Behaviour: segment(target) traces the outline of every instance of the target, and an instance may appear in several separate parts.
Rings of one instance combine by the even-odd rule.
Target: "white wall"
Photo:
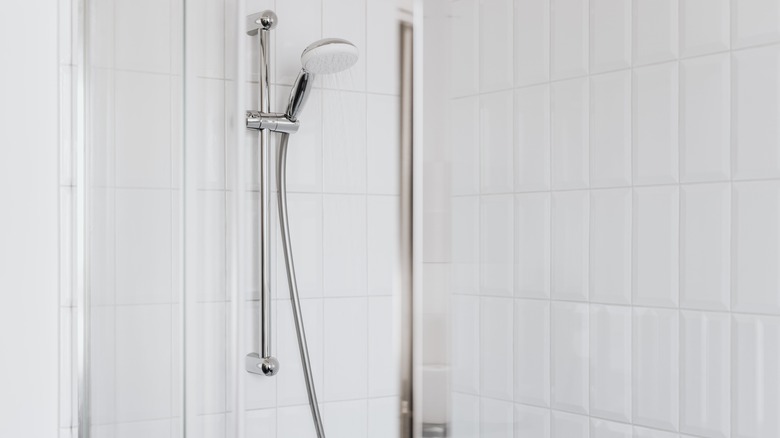
[[[0,20],[0,46],[4,59],[0,82],[0,117],[3,127],[0,131],[0,176],[3,207],[0,221],[0,290],[4,298],[0,311],[0,348],[2,360],[0,367],[0,435],[55,437],[58,425],[58,334],[59,322],[58,303],[58,67],[58,5],[55,0],[33,2],[17,1],[5,5],[5,12]]]
[[[772,437],[780,435],[780,357],[780,291],[776,274],[780,268],[780,138],[777,127],[780,116],[780,7],[776,1],[617,0],[459,0],[452,3],[452,123],[453,129],[452,230],[453,418],[456,437],[654,437],[681,436],[722,437]]]

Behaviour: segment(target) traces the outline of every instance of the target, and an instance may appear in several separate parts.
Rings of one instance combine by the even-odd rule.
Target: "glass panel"
[[[244,357],[258,350],[258,208],[257,134],[245,130],[244,111],[257,107],[257,41],[245,34],[245,15],[259,11],[257,3],[228,0],[143,0],[139,1],[85,0],[87,12],[87,199],[88,250],[89,430],[94,437],[164,437],[313,436],[282,255],[276,209],[272,215],[273,344],[283,370],[273,379],[245,372]],[[300,131],[292,136],[288,165],[292,240],[315,383],[329,436],[396,436],[398,432],[398,364],[394,349],[394,295],[398,291],[399,173],[398,5],[369,2],[261,2],[277,11],[281,25],[273,32],[271,80],[272,110],[282,111],[300,66],[299,55],[308,44],[327,35],[350,38],[361,52],[358,64],[349,72],[317,80],[300,118]],[[367,55],[369,44],[377,53]]]
[[[89,417],[92,436],[179,436],[181,432],[182,326],[182,240],[181,163],[182,121],[182,40],[183,6],[181,1],[133,1],[87,0],[87,110],[86,117],[88,206],[89,338]]]

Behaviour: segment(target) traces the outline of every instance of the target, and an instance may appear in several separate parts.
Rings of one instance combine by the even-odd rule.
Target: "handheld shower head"
[[[337,38],[327,38],[315,42],[308,46],[303,52],[301,57],[301,61],[303,69],[311,73],[320,74],[331,74],[340,72],[353,66],[358,61],[358,50],[353,44],[346,40]]]
[[[328,38],[314,42],[303,51],[301,58],[302,68],[293,86],[286,113],[287,118],[295,121],[307,98],[314,79],[315,74],[334,74],[345,70],[353,66],[358,61],[358,49],[347,40],[335,38]]]

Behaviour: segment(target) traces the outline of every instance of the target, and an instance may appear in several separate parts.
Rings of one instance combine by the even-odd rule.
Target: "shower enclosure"
[[[71,361],[75,382],[67,388],[74,405],[68,415],[79,437],[315,437],[306,384],[315,387],[327,437],[398,437],[400,432],[400,356],[394,344],[396,308],[400,306],[401,159],[400,152],[400,27],[411,15],[403,4],[356,1],[323,1],[143,0],[138,1],[74,0],[71,10],[63,11],[72,24],[74,137],[84,136],[74,147],[70,165],[81,179],[74,186],[71,207],[83,265],[73,269],[84,288],[75,287]],[[300,100],[287,116],[298,130],[289,140],[286,182],[291,248],[285,248],[277,215],[275,156],[288,141],[266,129],[248,130],[247,110],[284,109],[301,66],[301,53],[311,42],[327,37],[348,38],[358,56],[353,68],[339,75],[305,76],[309,83],[296,82]],[[268,48],[267,70],[260,75],[258,38],[247,35],[247,16],[269,9],[279,16]],[[244,358],[251,353],[272,351],[279,364],[272,376],[248,373]],[[291,307],[284,255],[293,250],[300,307]],[[305,327],[311,366],[302,367],[295,325],[298,316]],[[261,104],[258,83],[269,83]],[[307,72],[323,72],[310,58]],[[261,209],[261,192],[269,195]]]
[[[780,2],[769,0],[70,0],[61,11],[62,130],[61,261],[63,292],[60,365],[62,437],[316,438],[307,386],[315,388],[325,436],[332,438],[777,438],[780,434],[780,108]],[[357,47],[357,64],[339,75],[316,77],[299,119],[288,98],[308,89],[309,77],[299,78],[303,48],[324,38],[341,38]],[[268,72],[261,72],[258,39],[247,35],[247,17],[269,9],[279,18],[269,45]],[[286,149],[290,249],[280,234],[274,161]],[[294,252],[300,315],[289,298],[284,249]],[[295,320],[304,324],[312,373],[302,366]],[[296,125],[289,143],[270,131],[279,121]]]

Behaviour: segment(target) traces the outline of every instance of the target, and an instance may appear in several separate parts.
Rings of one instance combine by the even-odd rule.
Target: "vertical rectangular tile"
[[[479,22],[475,17],[479,17],[479,0],[454,0],[452,4],[451,48],[453,53],[457,53],[461,55],[452,57],[452,96],[462,96],[473,95],[479,93],[479,63],[474,61],[479,59]]]
[[[631,341],[632,316],[630,307],[620,306],[591,305],[590,312],[590,411],[591,415],[616,421],[631,422]]]
[[[730,46],[730,0],[680,0],[680,55],[686,57],[727,50]]]
[[[90,376],[91,382],[89,396],[93,404],[90,414],[94,423],[110,424],[116,422],[116,404],[117,400],[116,393],[116,372],[117,366],[116,362],[115,347],[117,343],[116,334],[116,323],[115,308],[111,306],[95,306],[91,311],[89,320],[91,332],[89,340],[91,344],[89,359],[91,367]],[[72,409],[69,404],[68,409]]]
[[[397,12],[397,5],[391,2],[382,2],[366,1],[366,88],[368,92],[398,95],[400,84],[398,72],[400,71],[399,39],[400,30],[396,20],[392,19]],[[295,29],[299,26],[288,26]],[[304,13],[309,12],[304,9]]]
[[[399,123],[400,113],[400,98],[393,96],[367,95],[367,141],[370,146],[367,150],[367,192],[373,194],[400,194],[400,155],[399,151],[400,137]]]
[[[631,303],[631,259],[632,227],[632,193],[630,188],[622,189],[596,190],[591,192],[590,201],[590,301],[595,302],[626,304]]]
[[[316,436],[310,412],[309,407],[304,405],[285,407],[277,409],[276,422],[277,431],[277,436],[291,436],[312,438]]]
[[[246,433],[250,436],[259,436],[264,433],[272,437],[276,436],[276,409],[261,409],[259,410],[246,410],[245,417]]]
[[[511,401],[513,397],[513,332],[510,328],[513,324],[512,298],[494,298],[482,297],[480,303],[480,375],[480,395],[482,396]]]
[[[361,438],[367,436],[368,411],[367,400],[354,400],[342,402],[324,404],[323,409],[323,426],[328,429],[328,433],[334,436],[346,438]]]
[[[488,398],[481,398],[480,405],[480,438],[513,438],[513,434],[514,426],[513,422],[514,414],[514,407],[511,402],[496,400]]]
[[[633,159],[633,180],[635,184],[660,184],[673,183],[678,180],[678,74],[677,63],[667,63],[633,70]]]
[[[116,234],[114,238],[116,247],[115,270],[116,304],[137,304],[170,303],[172,299],[172,232],[171,228],[172,212],[170,190],[146,190],[124,189],[116,191],[115,207],[116,221]]]
[[[588,304],[553,302],[552,307],[552,373],[551,406],[556,409],[585,414],[589,413],[589,320]]]
[[[479,351],[480,339],[480,298],[474,296],[454,295],[452,299],[452,334],[451,338],[452,344],[452,391],[470,394],[479,394],[480,358],[474,351]]]
[[[323,202],[323,226],[325,231],[323,243],[324,265],[324,297],[339,297],[365,295],[366,289],[366,197],[362,195],[325,195]]]
[[[731,102],[730,89],[731,85],[730,58],[728,54],[722,54],[682,61],[680,65],[680,118],[680,177],[682,182],[697,181],[721,181],[730,179],[731,129]]]
[[[585,75],[588,71],[589,2],[585,0],[551,0],[551,79],[560,79]]]
[[[515,404],[514,415],[514,438],[550,438],[550,410],[542,408],[538,408],[519,404]]]
[[[297,341],[297,336],[292,309],[289,302],[285,300],[278,303],[275,323],[276,342],[272,345],[285,372],[277,374],[276,406],[289,406],[307,403],[306,389]],[[308,348],[312,365],[313,378],[317,388],[323,388],[324,331],[323,318],[323,299],[307,299],[302,301],[301,310],[306,331]]]
[[[552,438],[590,438],[589,417],[560,411],[552,411],[551,426]]]
[[[634,0],[633,7],[633,48],[634,64],[638,65],[654,63],[675,59],[678,54],[678,0]]]
[[[557,299],[580,300],[584,301],[588,299],[589,234],[589,193],[585,191],[554,192],[552,198],[552,297]]]
[[[480,92],[486,92],[502,90],[513,88],[513,0],[479,0],[479,68]]]
[[[780,150],[777,146],[780,142],[780,133],[777,129],[777,121],[780,117],[780,108],[776,97],[780,91],[780,47],[772,46],[735,52],[732,56],[733,68],[734,105],[732,107],[732,135],[733,141],[732,162],[734,179],[775,178],[780,176]]]
[[[780,318],[749,315],[733,315],[732,369],[732,402],[731,406],[732,418],[732,437],[737,438],[760,437],[772,437],[780,435],[780,418],[776,414],[780,406],[780,375],[777,371],[780,367]]]
[[[322,297],[323,293],[323,197],[318,194],[301,194],[289,193],[288,198],[288,205],[291,233],[296,237],[291,240],[296,270],[299,274],[298,279],[298,286],[301,297]],[[286,269],[283,259],[278,259],[276,274],[277,287],[281,289],[280,296],[286,296],[287,286]],[[279,256],[283,257],[283,250],[279,244],[277,248]]]
[[[114,438],[129,438],[141,436],[151,438],[168,438],[172,437],[172,420],[168,419],[159,419],[157,420],[132,422],[130,423],[120,423],[113,425]],[[199,432],[201,437],[210,438],[217,435],[209,435],[211,424],[208,424],[210,419],[209,417],[199,417],[197,422],[203,427]]]
[[[197,303],[190,307],[187,315],[188,321],[195,328],[189,332],[192,338],[198,340],[188,346],[186,354],[189,361],[188,373],[198,382],[197,389],[200,393],[187,406],[195,415],[212,414],[219,414],[225,412],[227,407],[226,401],[229,389],[227,383],[227,340],[226,325],[227,320],[225,304],[220,302]],[[178,335],[172,339],[174,343],[179,341]],[[179,387],[173,387],[173,393],[177,391]]]
[[[167,75],[121,71],[116,71],[115,76],[115,129],[116,161],[115,170],[117,186],[128,187],[161,188],[171,187],[171,82]]]
[[[480,286],[480,234],[480,202],[479,197],[453,197],[452,202],[452,262],[453,266],[452,275],[453,293],[479,294]]]
[[[188,115],[188,120],[197,121],[189,126],[188,137],[188,155],[186,160],[186,165],[191,172],[193,185],[199,189],[224,189],[226,180],[225,176],[226,164],[225,136],[226,132],[225,91],[225,83],[222,79],[198,78],[193,81],[187,99],[192,108]],[[169,171],[170,186],[178,186],[178,181],[174,182],[174,178],[179,178],[182,164],[178,162],[180,144],[173,140],[173,136],[179,134],[171,132],[170,137],[161,139],[177,148],[168,151],[174,159],[169,162],[176,173]],[[171,117],[170,123],[175,127],[177,123],[181,123],[179,114]],[[171,104],[176,105],[175,99],[171,99]],[[179,129],[174,128],[170,131]]]
[[[512,296],[514,292],[513,283],[513,272],[514,262],[513,258],[514,248],[513,230],[514,226],[513,214],[514,210],[514,197],[510,195],[497,195],[495,196],[483,196],[481,201],[480,236],[480,267],[481,291],[482,295],[505,296]]]
[[[504,91],[480,96],[480,159],[481,193],[506,193],[511,192],[514,186],[513,157],[513,95],[511,91]]]
[[[324,384],[322,388],[322,400],[327,401],[337,401],[367,397],[368,377],[368,331],[367,314],[368,304],[366,298],[331,298],[324,300],[324,373]]]
[[[454,392],[452,395],[452,425],[451,436],[454,438],[480,438],[480,400],[478,396],[471,395]]]
[[[392,295],[395,289],[397,268],[396,263],[399,257],[400,211],[400,203],[398,198],[394,196],[367,196],[367,203],[367,292],[371,295]],[[296,263],[298,257],[296,252]]]
[[[514,86],[521,86],[543,82],[549,80],[550,56],[550,0],[514,0]]]
[[[584,188],[588,186],[589,180],[589,123],[588,119],[589,109],[589,88],[587,79],[576,79],[568,81],[553,83],[551,88],[552,134],[551,138],[552,152],[552,189],[561,189]]]
[[[738,48],[775,42],[780,40],[780,5],[772,0],[732,0],[732,48]]]
[[[679,342],[678,338],[679,326],[678,311],[672,310],[641,308],[633,308],[633,363],[632,367],[633,389],[633,418],[634,424],[674,431],[678,430],[679,376]]]
[[[596,73],[621,69],[630,67],[631,63],[632,13],[632,5],[630,1],[620,0],[591,0],[590,35],[590,73]]]
[[[729,437],[731,432],[730,421],[730,396],[731,392],[730,379],[730,316],[726,314],[683,311],[680,318],[681,360],[681,373],[680,430],[687,433],[711,437]]]
[[[514,288],[516,297],[545,298],[550,296],[550,278],[551,262],[550,258],[551,234],[551,202],[549,193],[534,193],[515,196],[515,209],[514,213],[515,225],[514,233],[515,243]]]
[[[477,96],[454,99],[450,101],[452,122],[453,126],[458,126],[458,135],[452,136],[451,164],[452,168],[451,190],[453,195],[474,195],[480,193],[480,168],[479,125],[474,121],[479,120],[479,100]]]
[[[368,397],[375,397],[396,395],[398,391],[398,384],[392,379],[387,379],[387,376],[398,375],[399,371],[394,352],[386,347],[394,342],[393,297],[370,297],[368,305],[368,337],[370,341],[368,347]]]
[[[728,183],[718,184],[692,185],[683,186],[681,190],[681,236],[680,247],[681,264],[680,305],[686,308],[720,310],[728,310],[730,306],[731,282],[731,267],[730,263],[731,247],[731,189]]]
[[[172,21],[170,2],[162,2],[151,0],[142,0],[131,2],[114,1],[114,67],[121,70],[150,72],[157,73],[170,73],[172,49],[171,45],[170,30]],[[144,32],[137,32],[139,23],[143,24]]]
[[[368,436],[379,438],[396,438],[400,433],[400,421],[398,420],[400,413],[399,407],[400,405],[398,398],[392,397],[386,398],[368,399]]]
[[[526,191],[547,190],[550,186],[550,127],[551,123],[550,104],[550,85],[539,86],[515,90],[514,99],[514,184],[515,191]]]
[[[732,257],[732,310],[743,312],[780,313],[780,279],[777,274],[780,269],[780,254],[776,243],[780,241],[780,182],[746,182],[733,185],[733,206],[732,241],[734,245]]]
[[[171,306],[167,304],[121,306],[116,308],[115,318],[116,330],[115,350],[116,360],[115,389],[116,422],[124,422],[164,418],[171,416],[171,403],[173,380],[171,373],[172,352]]]
[[[632,438],[632,428],[629,424],[618,423],[597,419],[591,419],[590,426],[590,432],[591,430],[590,438]]]
[[[366,193],[366,95],[359,93],[349,93],[331,90],[322,92],[323,96],[322,104],[323,112],[323,191],[330,193]]]
[[[515,300],[514,307],[514,401],[544,407],[550,407],[550,302],[539,300]]]
[[[633,262],[632,269],[633,279],[632,290],[633,304],[640,305],[676,307],[678,303],[679,278],[679,199],[678,187],[673,186],[634,188],[633,211]]]
[[[626,186],[631,184],[631,73],[628,70],[590,77],[590,187],[603,187]]]
[[[636,427],[636,425],[633,429],[634,434],[634,438],[672,438],[685,437],[675,433],[667,432],[655,429],[651,429],[642,427]]]

